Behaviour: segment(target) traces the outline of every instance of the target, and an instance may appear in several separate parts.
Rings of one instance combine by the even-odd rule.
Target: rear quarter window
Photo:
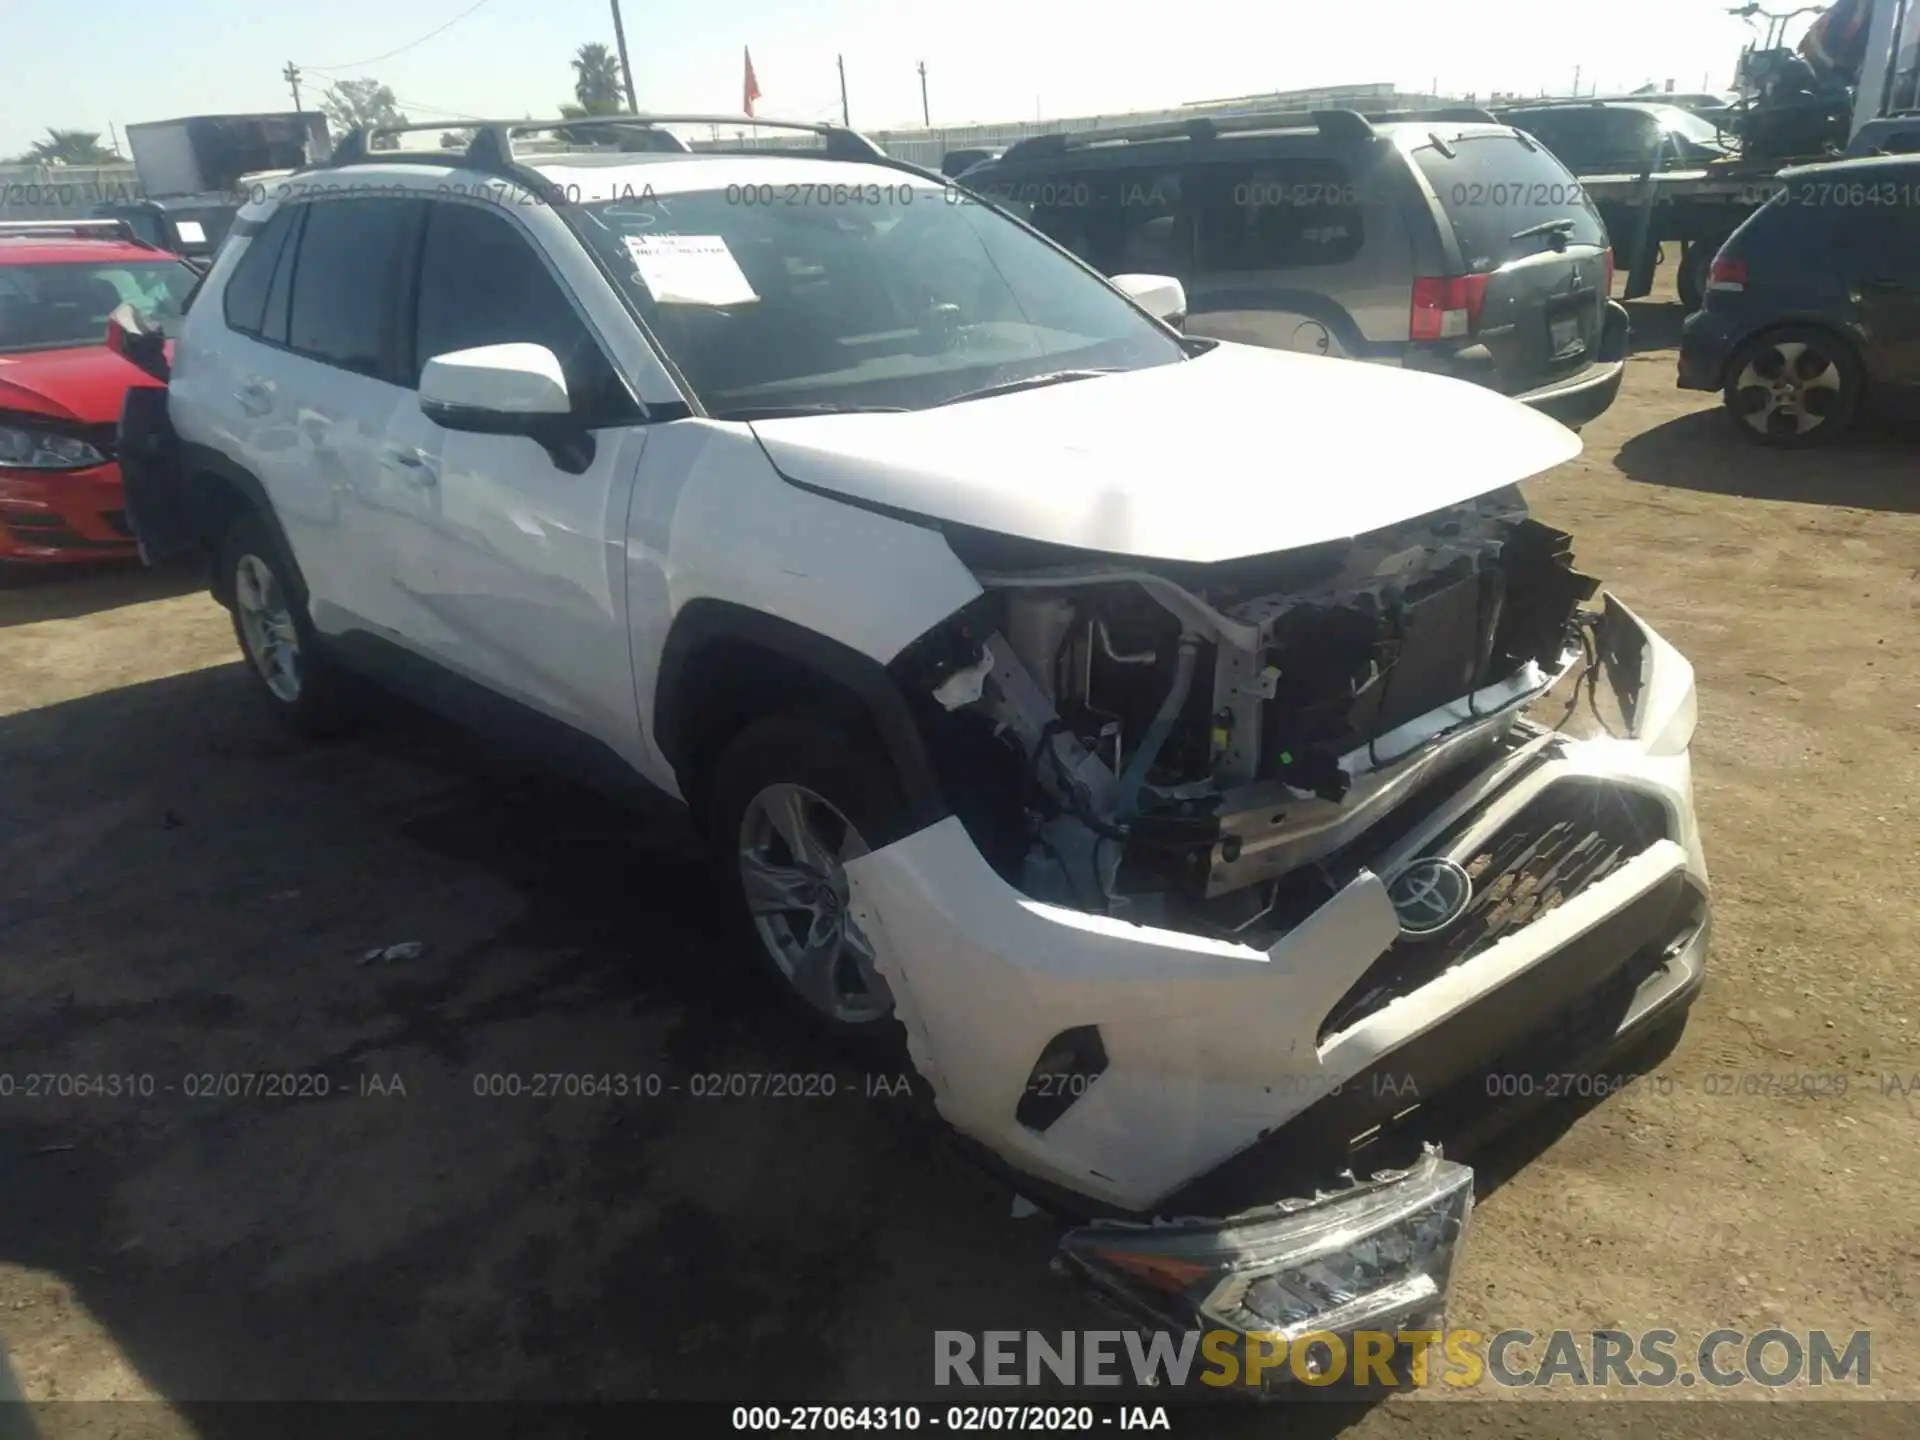
[[[1605,247],[1609,241],[1605,225],[1577,179],[1545,149],[1529,147],[1510,134],[1457,137],[1446,142],[1451,156],[1429,141],[1413,150],[1414,160],[1434,190],[1453,227],[1468,272],[1495,270],[1510,260],[1547,249],[1553,241],[1546,233],[1523,237],[1522,232],[1551,221],[1570,220],[1574,226],[1567,234],[1567,243]]]
[[[226,282],[222,299],[224,317],[229,328],[246,334],[259,335],[262,329],[269,291],[280,252],[292,227],[295,211],[293,206],[282,206],[252,239]]]

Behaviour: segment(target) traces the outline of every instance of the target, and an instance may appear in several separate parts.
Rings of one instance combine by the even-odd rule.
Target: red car
[[[125,302],[166,332],[179,318],[199,275],[179,259],[138,241],[122,222],[0,222],[0,564],[81,562],[136,555],[115,457],[115,433],[127,389],[157,383],[106,346],[107,317]]]

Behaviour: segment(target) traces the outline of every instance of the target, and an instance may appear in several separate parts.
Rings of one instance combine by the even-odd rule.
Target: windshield
[[[151,263],[113,261],[0,266],[0,353],[104,345],[107,318],[124,301],[171,339],[182,315],[186,300],[200,276],[180,262]]]
[[[581,207],[578,227],[710,414],[720,419],[787,409],[926,408],[981,390],[1067,370],[1137,369],[1184,359],[1179,342],[1087,272],[993,208],[923,182],[838,186],[750,186],[604,202]]]

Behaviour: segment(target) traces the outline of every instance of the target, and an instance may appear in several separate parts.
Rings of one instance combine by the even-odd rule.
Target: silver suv
[[[1267,114],[1039,136],[1017,143],[995,162],[968,170],[963,189],[1012,210],[1107,275],[1146,272],[1177,276],[1186,287],[1189,333],[1315,354],[1363,359],[1469,379],[1511,396],[1577,429],[1605,411],[1619,392],[1628,340],[1628,312],[1609,298],[1614,263],[1606,226],[1577,181],[1540,143],[1506,125],[1450,118],[1371,121],[1355,111]]]

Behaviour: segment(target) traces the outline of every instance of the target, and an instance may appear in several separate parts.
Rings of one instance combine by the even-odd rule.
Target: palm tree
[[[49,127],[46,139],[36,141],[22,158],[22,162],[52,165],[96,165],[118,162],[123,158],[114,150],[101,144],[98,132]]]
[[[604,44],[592,42],[581,45],[571,63],[575,73],[574,92],[576,99],[588,114],[616,113],[622,108],[623,80],[620,62]]]

